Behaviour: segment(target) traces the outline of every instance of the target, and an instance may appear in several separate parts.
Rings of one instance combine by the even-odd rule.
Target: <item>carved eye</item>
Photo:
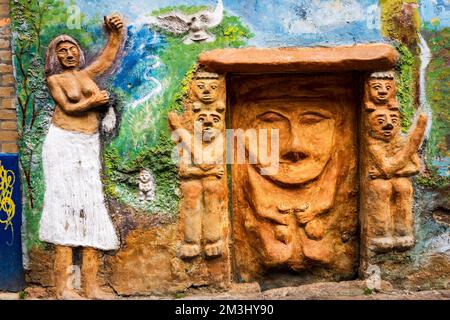
[[[215,84],[212,84],[211,87],[214,91],[215,90],[219,87]]]
[[[220,118],[216,117],[215,118],[214,116],[213,121],[216,123],[220,122]]]
[[[386,89],[389,90],[391,89],[391,86],[386,86]]]
[[[377,119],[378,124],[383,124],[385,122],[384,119],[380,118]]]
[[[265,122],[274,123],[272,122],[281,121],[285,119],[282,115],[281,115],[277,113],[273,112],[267,112],[263,114],[258,116],[258,118]]]
[[[328,119],[329,118],[319,113],[313,112],[303,114],[300,120],[301,123],[308,124],[315,124],[320,122],[326,119]]]
[[[197,120],[198,122],[203,123],[205,120],[205,118],[203,117],[199,117]]]
[[[205,86],[203,84],[199,84],[196,86],[200,89],[204,89]]]
[[[379,85],[374,85],[372,88],[376,90],[378,90],[382,87]]]
[[[397,124],[399,121],[399,119],[397,115],[393,115],[392,117],[391,115],[391,120],[393,124]]]
[[[59,48],[58,53],[63,53],[63,54],[67,53],[67,49],[63,48],[61,49],[60,50]]]

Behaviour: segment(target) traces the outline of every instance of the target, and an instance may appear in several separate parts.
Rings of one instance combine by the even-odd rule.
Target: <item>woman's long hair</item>
[[[58,45],[63,42],[69,42],[76,46],[79,52],[79,67],[82,67],[85,63],[85,58],[84,54],[76,40],[70,36],[63,34],[65,35],[60,35],[54,38],[49,44],[46,55],[45,70],[46,77],[56,74],[62,73],[63,69],[59,62],[57,55],[56,49]]]

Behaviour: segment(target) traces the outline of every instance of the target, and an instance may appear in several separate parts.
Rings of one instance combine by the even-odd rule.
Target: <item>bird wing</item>
[[[156,26],[167,31],[176,35],[181,35],[189,30],[188,20],[189,21],[188,17],[178,12],[173,12],[168,14],[167,14],[156,17],[151,23],[151,24]]]

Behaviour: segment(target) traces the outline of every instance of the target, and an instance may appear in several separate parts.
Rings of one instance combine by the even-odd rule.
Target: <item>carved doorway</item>
[[[363,83],[364,74],[378,70],[388,70],[394,67],[398,56],[391,46],[383,44],[371,44],[348,47],[318,48],[260,49],[253,48],[213,50],[200,55],[198,63],[205,68],[225,75],[227,80],[227,109],[228,129],[238,130],[241,140],[235,136],[233,148],[228,147],[227,152],[234,151],[234,162],[228,172],[230,181],[229,194],[231,201],[231,253],[236,281],[259,281],[265,288],[282,285],[284,279],[290,284],[357,278],[359,264],[360,221],[358,205],[359,197],[359,144]],[[271,166],[272,158],[268,157],[272,150],[277,156],[277,170],[268,174],[263,169]],[[244,139],[245,160],[243,164],[240,144]],[[279,140],[278,149],[270,143],[275,139]],[[267,151],[259,153],[263,140]],[[270,136],[277,128],[278,136]],[[258,134],[266,129],[266,134]]]

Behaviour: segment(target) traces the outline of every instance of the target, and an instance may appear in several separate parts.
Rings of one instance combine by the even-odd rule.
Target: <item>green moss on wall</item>
[[[415,72],[414,68],[415,60],[414,56],[405,45],[398,44],[396,48],[400,55],[399,61],[396,67],[397,75],[397,95],[400,105],[400,110],[402,117],[402,131],[407,132],[414,118],[415,108],[414,106],[415,102],[414,96],[415,90]]]
[[[413,7],[407,8],[407,4],[417,5],[419,0],[379,0],[381,11],[381,16],[382,28],[381,26],[382,35],[386,37],[400,42],[409,46],[417,42],[417,33],[420,29],[421,22],[418,9]]]

